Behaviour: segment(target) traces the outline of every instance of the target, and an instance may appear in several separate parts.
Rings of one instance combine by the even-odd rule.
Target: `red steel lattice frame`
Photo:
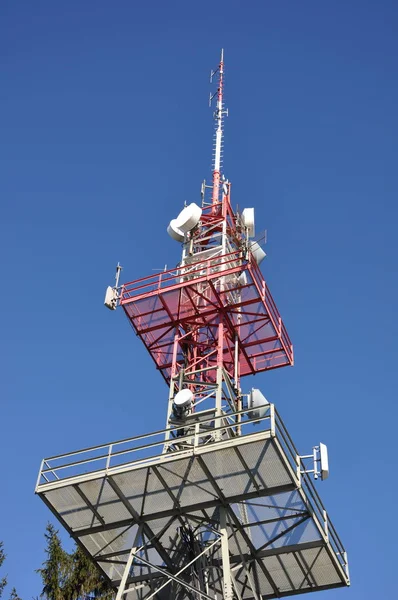
[[[169,383],[173,364],[173,348],[176,334],[183,336],[195,327],[201,329],[201,336],[196,342],[199,352],[207,355],[209,347],[216,348],[219,344],[217,329],[219,323],[224,322],[223,360],[229,373],[228,365],[232,360],[234,340],[237,334],[239,349],[239,375],[244,376],[293,364],[293,347],[274,301],[257,265],[249,252],[247,261],[240,250],[229,254],[195,263],[189,270],[184,266],[124,284],[121,293],[120,303],[135,331],[143,342],[165,380]],[[224,289],[218,285],[221,275],[223,279],[246,272],[246,285],[237,287],[230,285]],[[208,360],[208,366],[214,365],[217,360],[212,353]],[[181,351],[176,362],[184,361]]]

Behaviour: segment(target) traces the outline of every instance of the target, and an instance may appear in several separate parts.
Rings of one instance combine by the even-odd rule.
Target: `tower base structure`
[[[260,600],[350,585],[346,553],[293,443],[274,405],[269,404],[263,417],[253,419],[251,411],[243,410],[235,415],[239,420],[239,435],[236,435],[236,423],[229,418],[197,413],[187,431],[176,427],[42,460],[36,492],[117,591],[117,600],[215,599]]]

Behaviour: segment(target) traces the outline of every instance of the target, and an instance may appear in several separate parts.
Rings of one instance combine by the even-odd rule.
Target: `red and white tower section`
[[[254,402],[251,394],[242,395],[241,377],[293,364],[293,347],[279,312],[261,273],[259,266],[266,254],[255,239],[254,208],[248,208],[237,214],[231,206],[231,182],[221,173],[221,162],[223,139],[223,119],[227,112],[224,108],[224,66],[222,53],[219,66],[210,76],[218,78],[218,86],[210,101],[215,100],[215,121],[214,164],[211,185],[202,184],[200,202],[186,205],[168,227],[168,234],[182,245],[182,257],[177,268],[109,290],[108,306],[113,309],[118,302],[125,312],[136,333],[141,339],[170,388],[166,425],[178,421],[178,414],[185,424],[190,413],[212,409],[217,417],[231,415],[245,406],[245,399]]]
[[[116,268],[116,282],[106,290],[105,305],[112,310],[121,307],[169,388],[165,396],[166,422],[163,430],[44,459],[40,469],[36,491],[117,592],[116,600],[216,600],[259,600],[350,585],[346,552],[309,476],[326,480],[329,470],[326,445],[318,444],[309,455],[299,455],[276,409],[258,389],[244,385],[250,375],[293,365],[293,348],[286,329],[259,267],[266,255],[255,235],[254,207],[235,212],[231,202],[231,183],[222,172],[224,104],[224,59],[222,51],[219,66],[210,74],[218,83],[209,103],[214,105],[215,134],[212,182],[202,184],[200,200],[184,206],[167,227],[168,235],[182,247],[181,258],[176,268],[120,285],[121,265]]]

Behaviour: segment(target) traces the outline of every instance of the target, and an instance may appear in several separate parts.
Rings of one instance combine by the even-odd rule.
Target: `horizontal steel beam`
[[[166,517],[175,516],[182,516],[192,511],[193,509],[198,510],[214,508],[223,504],[219,498],[216,498],[211,500],[197,503],[193,506],[175,508],[141,516],[139,522],[143,522],[148,522]],[[279,494],[295,490],[297,486],[293,483],[280,486],[271,489],[263,490],[259,492],[255,491],[242,494],[238,494],[228,497],[228,504],[232,504],[255,498]],[[133,518],[118,521],[114,523],[110,523],[77,530],[74,534],[77,538],[92,534],[111,530],[117,528],[130,525],[134,523],[139,523]]]

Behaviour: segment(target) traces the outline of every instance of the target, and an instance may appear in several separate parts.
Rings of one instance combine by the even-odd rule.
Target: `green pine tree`
[[[69,600],[81,600],[88,596],[97,598],[103,600],[111,600],[114,596],[113,590],[101,575],[98,570],[89,558],[84,553],[78,546],[71,556],[72,562],[72,570],[65,589],[66,594],[65,597]]]
[[[3,542],[0,542],[0,568],[4,562],[6,555],[4,551],[4,547]],[[0,599],[2,595],[7,584],[7,577],[2,577],[2,579],[0,579]],[[15,588],[13,588],[10,595],[10,600],[21,600],[17,593]]]
[[[4,552],[3,542],[0,542],[0,567],[1,567],[6,557],[5,553]],[[0,597],[1,597],[5,587],[6,587],[7,583],[7,579],[8,578],[4,577],[0,580]]]
[[[64,591],[71,572],[72,561],[70,556],[63,548],[57,531],[52,524],[47,524],[45,536],[47,543],[46,551],[47,558],[44,562],[42,568],[36,571],[41,575],[43,586],[41,597],[47,600],[67,600]]]
[[[47,557],[41,569],[36,570],[42,577],[43,587],[41,598],[48,600],[84,600],[88,597],[95,598],[99,600],[113,600],[114,592],[107,582],[97,569],[80,548],[77,548],[70,554],[64,550],[57,531],[52,524],[47,524],[45,536],[47,543],[46,551]],[[11,599],[18,600],[18,598]]]

